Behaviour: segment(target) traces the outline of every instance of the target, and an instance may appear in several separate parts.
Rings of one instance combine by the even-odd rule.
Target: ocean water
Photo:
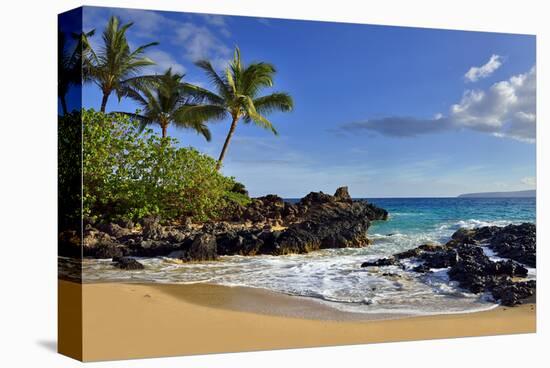
[[[415,247],[426,242],[446,242],[459,227],[470,228],[489,225],[503,226],[512,223],[535,222],[535,198],[503,198],[489,199],[467,198],[381,198],[367,200],[388,210],[390,214],[389,221],[374,221],[368,233],[374,244],[366,248],[322,250],[303,255],[245,257],[241,256],[226,256],[215,262],[184,264],[168,258],[139,259],[147,267],[142,271],[125,271],[114,268],[109,260],[88,260],[84,261],[83,278],[85,282],[109,281],[128,282],[189,283],[210,283],[231,286],[242,286],[266,289],[285,294],[311,298],[341,311],[372,314],[418,315],[469,312],[489,309],[497,306],[489,295],[475,295],[462,290],[448,280],[447,269],[434,269],[430,275],[420,275],[410,270],[415,264],[408,264],[405,270],[395,266],[372,268],[360,268],[362,262],[386,256]],[[488,256],[498,259],[489,249],[484,248]],[[536,270],[530,269],[529,278],[535,278]]]

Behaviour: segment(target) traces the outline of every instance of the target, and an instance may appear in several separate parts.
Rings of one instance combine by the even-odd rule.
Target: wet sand
[[[346,313],[337,311],[312,300],[282,295],[258,289],[197,284],[189,285],[100,283],[82,285],[59,280],[60,303],[69,303],[62,295],[82,295],[83,335],[82,359],[88,361],[261,350],[369,343],[426,339],[522,333],[531,333],[536,331],[536,304],[527,304],[513,308],[498,307],[489,311],[472,313],[386,319],[391,316]]]

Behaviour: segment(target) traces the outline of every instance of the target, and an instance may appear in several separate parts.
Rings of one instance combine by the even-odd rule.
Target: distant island
[[[470,193],[462,194],[457,197],[462,198],[517,198],[536,197],[536,190],[522,190],[524,191],[519,191],[497,192],[490,192]]]

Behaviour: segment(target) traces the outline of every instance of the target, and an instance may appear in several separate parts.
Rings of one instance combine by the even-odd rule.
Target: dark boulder
[[[454,266],[458,262],[459,258],[458,253],[452,249],[447,250],[431,251],[425,251],[420,255],[419,259],[423,261],[425,266],[429,268],[446,268]]]
[[[394,265],[398,262],[397,261],[394,257],[391,257],[387,258],[383,258],[372,261],[363,262],[360,267],[371,267],[390,266]]]
[[[396,254],[394,254],[394,258],[398,259],[398,260],[411,258],[419,256],[425,252],[433,252],[445,250],[447,249],[447,247],[439,244],[433,243],[426,243],[428,244],[423,244],[415,248],[410,249]]]
[[[143,264],[132,258],[126,257],[113,257],[112,262],[113,260],[113,265],[118,268],[126,270],[140,270],[144,269],[144,268]]]
[[[265,242],[259,236],[261,232],[250,230],[242,230],[240,231],[229,231],[221,234],[216,237],[217,247],[217,253],[220,255],[258,255]]]
[[[217,244],[215,235],[207,233],[203,233],[196,236],[188,251],[188,259],[192,261],[207,261],[216,260],[218,256],[217,251]]]
[[[500,304],[507,306],[514,306],[522,303],[526,299],[535,295],[536,283],[533,279],[528,281],[520,282],[515,282],[509,281],[501,284],[495,287],[491,292],[494,299],[500,302]]]
[[[529,223],[525,223],[520,225],[510,225],[503,228],[496,233],[490,240],[489,247],[500,256],[505,258],[509,258],[521,263],[525,264],[530,267],[536,267],[536,225]]]
[[[278,255],[307,253],[312,251],[319,250],[321,246],[321,239],[317,234],[319,230],[317,223],[307,222],[289,228],[281,233],[271,247],[271,254]]]

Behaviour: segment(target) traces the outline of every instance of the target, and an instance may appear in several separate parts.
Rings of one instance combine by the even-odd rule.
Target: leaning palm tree
[[[128,23],[121,26],[118,17],[112,16],[109,21],[103,33],[103,45],[96,55],[94,54],[89,60],[89,66],[87,78],[95,82],[101,90],[103,95],[101,105],[101,112],[105,112],[108,99],[112,92],[116,92],[121,97],[120,92],[128,86],[146,83],[150,80],[154,79],[154,76],[139,76],[138,73],[144,67],[156,64],[153,61],[143,55],[146,49],[159,43],[153,42],[138,47],[132,52],[126,37],[126,32],[134,23]]]
[[[274,111],[290,111],[293,107],[293,99],[286,93],[281,92],[260,96],[262,89],[266,87],[273,87],[274,65],[263,62],[258,62],[244,65],[241,59],[240,51],[237,46],[232,60],[223,75],[218,74],[210,62],[206,60],[199,61],[195,64],[205,71],[215,88],[215,92],[196,87],[193,92],[196,98],[200,99],[202,103],[186,107],[182,118],[189,122],[197,123],[212,120],[219,120],[229,117],[231,118],[231,124],[217,163],[217,170],[220,168],[237,125],[241,119],[246,123],[253,123],[258,126],[272,131],[276,135],[278,134],[272,123],[264,115]]]
[[[204,136],[210,142],[211,135],[209,130],[204,122],[190,122],[184,119],[184,114],[185,110],[194,99],[189,93],[191,91],[197,91],[197,87],[187,83],[182,82],[184,75],[173,73],[170,67],[164,74],[158,76],[157,80],[151,83],[151,86],[127,87],[120,91],[121,94],[134,100],[141,106],[142,112],[134,114],[123,113],[139,120],[143,128],[147,125],[158,124],[162,131],[162,138],[167,137],[167,127],[172,124],[178,127],[191,129]]]
[[[66,33],[59,29],[58,36],[58,96],[61,103],[63,114],[67,114],[68,110],[66,100],[66,96],[71,86],[82,83],[83,71],[83,58],[89,55],[93,52],[87,39],[95,34],[95,30],[79,33],[72,33],[71,37],[75,42],[74,51],[68,52],[67,48]]]

